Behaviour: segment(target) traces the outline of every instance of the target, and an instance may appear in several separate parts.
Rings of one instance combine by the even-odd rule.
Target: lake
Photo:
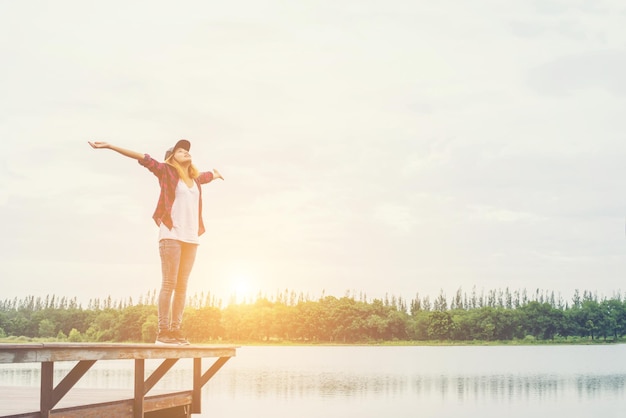
[[[203,389],[203,413],[193,417],[317,418],[432,417],[600,417],[623,417],[626,412],[626,345],[597,345],[593,346],[452,346],[430,347],[328,346],[244,346]],[[132,361],[101,361],[90,370],[78,386],[89,387],[132,388]],[[37,386],[39,382],[39,364],[17,364],[0,366],[0,386],[13,385]],[[189,389],[191,380],[191,361],[182,360],[157,387],[166,389]],[[73,364],[60,363],[56,366],[59,377],[68,371]],[[154,368],[159,363],[148,361],[147,369]],[[205,359],[204,368],[208,368],[210,361]]]

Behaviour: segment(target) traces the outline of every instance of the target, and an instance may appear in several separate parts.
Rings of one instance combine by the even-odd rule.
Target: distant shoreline
[[[192,341],[192,344],[202,345],[221,344],[245,346],[274,346],[278,347],[282,346],[286,347],[291,346],[308,346],[312,347],[319,346],[368,346],[391,347],[413,346],[420,347],[473,346],[547,346],[570,345],[605,345],[626,344],[626,338],[621,338],[617,340],[613,340],[572,338],[557,338],[553,340],[532,340],[528,339],[518,340],[484,341],[389,341],[345,343],[337,342],[311,342],[289,341],[269,341],[265,342],[255,341],[231,341],[221,340],[196,342]],[[52,338],[6,337],[0,339],[0,344],[16,344],[60,342],[69,342],[66,340],[63,341]],[[81,341],[81,343],[114,343],[111,341]],[[145,342],[137,341],[126,341],[124,342],[114,342],[133,344],[138,343],[145,344]]]

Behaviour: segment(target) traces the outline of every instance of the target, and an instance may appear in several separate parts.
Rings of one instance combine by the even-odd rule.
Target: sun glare
[[[232,269],[228,279],[229,283],[229,297],[233,298],[238,303],[252,299],[254,290],[254,276],[250,270],[250,269],[239,264],[237,267]]]
[[[239,275],[233,278],[232,289],[237,295],[247,295],[251,290],[250,280],[248,276]]]

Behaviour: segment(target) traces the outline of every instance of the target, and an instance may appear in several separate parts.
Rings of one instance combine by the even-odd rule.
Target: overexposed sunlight
[[[229,293],[228,298],[229,302],[241,303],[245,301],[249,301],[254,297],[255,287],[256,275],[247,263],[240,262],[233,266],[227,275]]]
[[[244,296],[249,294],[251,290],[250,280],[248,276],[243,275],[239,275],[234,278],[232,284],[232,291],[238,296]]]

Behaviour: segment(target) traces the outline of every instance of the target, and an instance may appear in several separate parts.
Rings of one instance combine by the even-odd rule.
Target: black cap
[[[191,150],[190,149],[190,143],[188,140],[182,139],[175,144],[175,146],[168,149],[165,154],[164,160],[166,160],[173,154],[176,149],[181,148],[185,149],[187,151]]]

